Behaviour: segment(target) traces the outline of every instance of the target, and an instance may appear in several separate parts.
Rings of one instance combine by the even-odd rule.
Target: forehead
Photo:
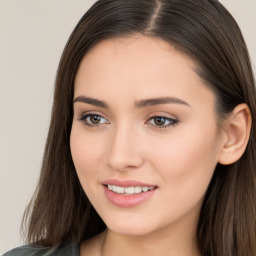
[[[148,37],[140,35],[134,35],[129,37],[108,39],[99,42],[85,55],[80,64],[76,78],[76,83],[80,82],[79,80],[80,76],[84,79],[89,78],[97,74],[105,75],[109,79],[113,76],[117,78],[122,75],[126,78],[128,77],[133,78],[140,78],[135,75],[142,74],[147,75],[143,77],[149,77],[155,75],[165,75],[160,73],[166,72],[178,75],[188,72],[195,76],[196,75],[193,71],[194,66],[192,61],[186,56],[178,51],[171,45],[161,39]],[[100,80],[100,75],[96,77]]]
[[[75,82],[75,96],[82,94],[94,97],[117,97],[120,99],[137,98],[136,99],[168,96],[172,96],[182,98],[186,101],[193,96],[195,100],[206,96],[211,97],[211,102],[213,102],[212,95],[208,88],[204,85],[202,81],[195,71],[195,66],[192,60],[184,54],[178,51],[172,46],[163,40],[139,35],[134,35],[129,37],[104,40],[96,44],[84,57],[80,65]]]
[[[161,62],[168,61],[176,59],[175,61],[179,59],[179,62],[183,61],[183,63],[193,68],[194,65],[192,60],[184,54],[179,51],[167,42],[159,38],[154,38],[136,34],[128,37],[107,39],[99,42],[90,49],[89,51],[84,57],[82,62],[90,62],[100,60],[106,60],[110,62],[115,62],[119,61],[119,63],[125,64],[125,61],[130,60],[127,63],[127,67],[131,67],[128,65],[131,63],[135,64],[136,61],[141,61],[137,64],[144,64],[145,68],[153,65],[154,64],[161,64]],[[144,62],[148,61],[148,63]]]
[[[89,50],[85,57],[96,54],[101,54],[106,57],[108,53],[119,55],[122,54],[124,49],[127,54],[130,51],[137,51],[147,56],[150,52],[150,55],[160,54],[163,58],[165,52],[176,51],[173,46],[172,46],[167,42],[159,38],[154,37],[150,37],[137,34],[134,34],[129,36],[112,38],[100,41]],[[110,52],[105,52],[106,49],[110,50]]]

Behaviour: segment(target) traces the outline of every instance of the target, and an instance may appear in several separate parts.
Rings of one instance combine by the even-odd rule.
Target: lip
[[[152,197],[155,193],[158,187],[155,185],[132,180],[120,180],[110,179],[112,180],[107,180],[103,182],[102,183],[106,198],[108,199],[108,201],[116,206],[125,208],[132,207],[136,206],[144,202]],[[155,187],[154,189],[146,192],[143,192],[135,194],[128,195],[122,194],[118,194],[108,189],[106,185],[114,185],[124,187],[134,187],[138,186],[143,187]]]
[[[113,179],[109,179],[102,182],[103,185],[113,185],[123,187],[134,187],[138,186],[143,187],[157,187],[157,185],[153,184],[144,183],[139,181],[133,180],[121,180]]]

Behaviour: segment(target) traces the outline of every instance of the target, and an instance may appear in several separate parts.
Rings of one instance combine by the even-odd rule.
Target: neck
[[[200,254],[197,247],[194,230],[188,231],[174,229],[170,227],[166,227],[159,230],[146,235],[135,236],[118,234],[110,230],[106,230],[104,237],[104,242],[102,243],[102,247],[101,256],[108,256],[106,255],[117,256],[121,255],[124,256],[131,256],[129,255],[137,256],[141,255],[156,256],[162,255],[179,256],[199,256]]]
[[[83,242],[80,249],[81,255],[106,256],[110,255],[113,256],[139,256],[143,255],[152,256],[166,255],[171,256],[199,256],[201,255],[197,246],[196,233],[199,214],[198,209],[174,222],[170,222],[170,224],[163,227],[153,225],[152,231],[148,230],[143,234],[136,234],[137,230],[130,229],[129,232],[134,232],[124,234],[108,229],[104,232],[90,239]]]

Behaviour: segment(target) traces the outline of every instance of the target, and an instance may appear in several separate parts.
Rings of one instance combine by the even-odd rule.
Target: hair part
[[[221,121],[240,103],[247,103],[252,113],[252,125],[250,137],[246,151],[239,161],[231,165],[225,166],[218,164],[206,194],[199,220],[196,239],[202,255],[215,256],[248,256],[256,254],[256,178],[255,174],[256,168],[256,125],[255,121],[256,113],[256,95],[254,78],[247,48],[239,27],[227,10],[216,0],[99,0],[83,16],[72,33],[66,45],[61,58],[56,79],[51,121],[42,164],[41,174],[37,189],[24,215],[24,226],[28,225],[27,242],[48,246],[72,242],[79,244],[83,240],[89,238],[103,231],[106,226],[91,205],[80,184],[73,163],[70,150],[69,142],[73,116],[73,98],[75,77],[81,61],[87,52],[99,41],[117,37],[124,37],[136,34],[162,39],[193,60],[196,64],[196,71],[206,86],[216,94],[216,112]]]

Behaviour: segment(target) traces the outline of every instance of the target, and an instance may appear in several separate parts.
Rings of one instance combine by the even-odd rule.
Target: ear
[[[219,156],[219,163],[224,165],[228,165],[233,163],[240,159],[244,152],[247,146],[250,134],[252,120],[251,115],[250,109],[249,109],[248,105],[243,103],[236,106],[225,122],[224,127],[224,131],[222,145]]]

